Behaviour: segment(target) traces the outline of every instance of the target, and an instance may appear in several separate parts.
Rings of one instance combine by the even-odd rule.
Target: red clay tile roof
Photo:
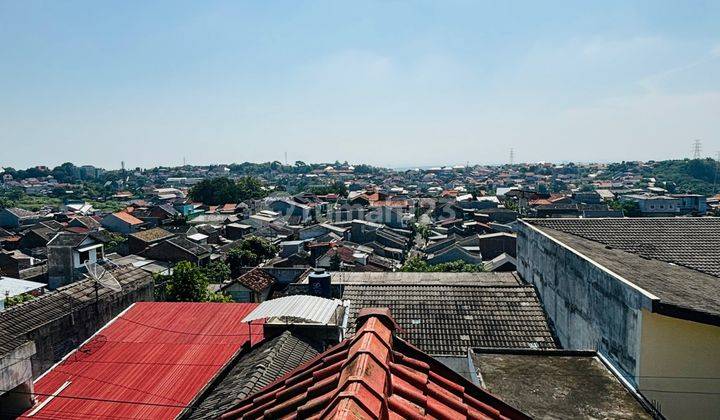
[[[548,205],[553,203],[548,199],[544,198],[539,198],[541,199],[537,199],[529,200],[529,205],[533,206],[544,205]]]
[[[233,213],[235,210],[237,206],[237,204],[231,203],[227,203],[229,204],[225,204],[221,207],[220,208],[220,212],[228,212]]]
[[[373,208],[374,207],[380,207],[384,206],[389,207],[408,207],[409,205],[408,201],[406,200],[385,200],[383,201],[376,201],[372,203]]]
[[[370,201],[376,201],[380,200],[380,194],[377,192],[370,194],[364,194],[365,197]]]
[[[265,271],[259,268],[255,268],[241,276],[237,279],[238,283],[256,292],[261,292],[276,283],[276,279]]]
[[[89,231],[89,229],[85,227],[66,227],[65,230],[66,231],[70,232],[83,234],[84,233],[88,233]]]
[[[362,325],[355,336],[344,341],[284,376],[257,393],[240,402],[223,415],[222,419],[318,418],[327,419],[416,419],[433,418],[454,419],[463,418],[486,419],[526,419],[530,418],[473,384],[423,352],[393,335],[396,326],[387,309],[365,309],[358,318],[358,323]]]
[[[348,263],[355,263],[355,256],[354,258],[355,251],[351,248],[343,246],[338,246],[332,248],[328,250],[326,254],[332,258],[335,254],[339,254],[341,261]]]
[[[144,223],[143,222],[143,221],[135,217],[128,213],[124,212],[116,212],[118,213],[113,213],[114,216],[131,225],[135,225]]]

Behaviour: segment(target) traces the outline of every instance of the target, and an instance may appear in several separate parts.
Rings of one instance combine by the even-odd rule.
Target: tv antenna
[[[87,276],[94,281],[96,310],[99,299],[99,291],[100,285],[115,292],[121,292],[123,288],[111,272],[107,271],[104,267],[99,264],[86,261],[84,264],[87,271]]]
[[[695,159],[700,159],[701,157],[701,152],[702,148],[701,141],[700,139],[695,139],[693,145],[693,152],[694,150],[693,157]]]

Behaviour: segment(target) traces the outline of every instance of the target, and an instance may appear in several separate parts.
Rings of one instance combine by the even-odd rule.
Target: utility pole
[[[696,139],[693,144],[693,148],[694,152],[693,157],[695,159],[700,159],[701,157],[701,152],[702,148],[701,141],[700,139]]]
[[[713,186],[713,194],[717,193],[717,187],[718,175],[720,164],[720,151],[718,151],[717,153],[716,151],[715,171]]]

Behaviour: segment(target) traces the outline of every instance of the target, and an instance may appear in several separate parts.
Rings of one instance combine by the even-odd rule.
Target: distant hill
[[[682,193],[694,193],[706,195],[711,195],[715,194],[714,185],[716,181],[720,184],[718,169],[718,165],[716,161],[707,157],[706,159],[696,159],[672,160],[656,162],[652,167],[648,168],[650,173],[647,176],[655,177],[658,182],[665,183],[665,188],[671,192]]]

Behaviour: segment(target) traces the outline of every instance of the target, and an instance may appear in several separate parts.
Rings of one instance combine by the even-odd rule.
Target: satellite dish
[[[88,276],[94,280],[97,284],[109,289],[115,292],[122,292],[122,287],[115,277],[108,271],[102,266],[96,263],[91,263],[87,261],[84,264],[87,270]]]

